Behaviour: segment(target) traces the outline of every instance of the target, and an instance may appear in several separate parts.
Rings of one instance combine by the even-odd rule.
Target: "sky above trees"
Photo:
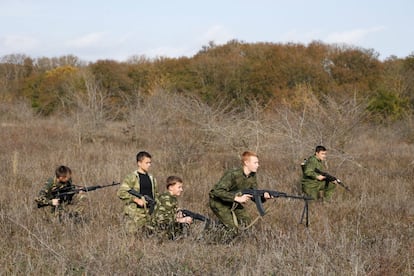
[[[123,0],[124,1],[94,0],[83,1],[79,0],[66,1],[46,0],[0,0],[0,56],[19,53],[35,57],[52,57],[72,54],[86,61],[95,61],[99,59],[113,59],[122,61],[134,55],[152,57],[163,56],[170,57],[193,56],[205,45],[212,41],[216,44],[224,44],[230,40],[235,39],[251,43],[260,42],[283,43],[293,42],[306,44],[316,40],[326,43],[341,43],[376,50],[381,60],[393,55],[403,58],[413,53],[414,38],[412,28],[414,20],[410,13],[414,10],[414,2],[410,0],[371,0],[361,1],[357,0],[339,1],[320,0],[310,1],[303,0],[281,1],[262,0],[192,1],[188,0],[170,1],[163,0],[145,1]]]

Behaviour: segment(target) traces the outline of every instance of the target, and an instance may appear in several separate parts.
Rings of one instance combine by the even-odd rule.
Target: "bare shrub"
[[[309,156],[316,145],[324,145],[329,149],[331,157],[340,159],[340,162],[349,161],[353,162],[358,165],[355,159],[349,151],[359,132],[364,127],[365,109],[366,103],[360,102],[355,98],[340,100],[325,96],[321,99],[317,98],[310,89],[298,87],[298,94],[304,98],[300,105],[295,107],[297,111],[288,105],[284,105],[276,107],[267,114],[265,123],[267,133],[266,137],[274,141],[274,149],[284,155],[289,157],[288,160],[298,164],[305,158]]]
[[[30,123],[30,120],[35,116],[30,106],[27,102],[22,101],[20,102],[13,103],[7,102],[0,102],[0,116],[2,125],[6,126],[9,125],[16,124],[14,123],[25,124]]]
[[[99,139],[105,139],[102,131],[106,126],[106,122],[116,119],[116,113],[111,102],[111,95],[95,78],[89,71],[82,70],[72,79],[66,82],[66,88],[69,92],[64,97],[60,99],[63,104],[74,106],[75,114],[68,114],[68,117],[73,116],[75,121],[74,124],[74,129],[78,138],[78,143],[87,142],[95,142]]]
[[[30,124],[22,123],[16,118],[10,118],[10,122],[18,126],[2,126],[0,134],[0,183],[2,190],[0,197],[0,275],[258,275],[411,275],[413,270],[413,224],[414,220],[412,160],[414,145],[405,142],[397,131],[401,126],[371,126],[350,128],[350,135],[345,144],[345,152],[341,153],[334,139],[317,140],[324,135],[338,135],[348,124],[345,114],[343,123],[328,122],[329,131],[322,129],[323,121],[318,122],[316,132],[305,129],[307,125],[301,126],[300,119],[308,121],[310,117],[296,114],[290,110],[265,110],[252,106],[251,112],[238,114],[229,110],[229,117],[218,108],[206,107],[195,99],[160,93],[136,103],[140,110],[129,109],[128,124],[136,124],[136,137],[142,137],[139,142],[121,131],[127,127],[127,122],[104,121],[105,126],[100,132],[106,139],[79,145],[72,117],[27,118]],[[153,237],[129,236],[123,231],[122,204],[116,196],[116,186],[88,193],[86,215],[88,219],[82,224],[64,223],[50,223],[42,209],[37,209],[33,200],[45,180],[52,175],[56,165],[65,164],[72,168],[74,183],[87,186],[119,181],[136,167],[135,155],[138,150],[147,149],[153,154],[154,163],[153,172],[161,184],[167,175],[178,173],[184,178],[185,192],[179,202],[181,206],[215,219],[208,206],[208,192],[226,168],[239,165],[238,155],[244,148],[236,142],[245,138],[247,149],[257,150],[260,155],[261,166],[258,175],[261,187],[295,194],[292,184],[300,175],[300,167],[293,161],[314,148],[311,142],[304,138],[314,139],[327,144],[332,149],[331,169],[353,190],[351,195],[338,186],[331,204],[310,203],[310,224],[308,228],[299,223],[304,201],[279,198],[264,202],[267,213],[237,239],[227,243],[218,240],[197,221],[188,237],[175,241],[160,241]],[[255,204],[248,204],[247,208],[254,219],[258,216]],[[252,131],[245,135],[242,126],[247,126]],[[227,137],[220,137],[221,130],[225,132]]]

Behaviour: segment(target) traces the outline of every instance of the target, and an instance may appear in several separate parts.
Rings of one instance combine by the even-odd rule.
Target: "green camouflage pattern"
[[[66,182],[59,182],[57,178],[53,177],[48,179],[39,193],[35,200],[39,207],[49,206],[53,206],[52,203],[52,199],[55,199],[54,198],[53,194],[60,190],[67,189],[76,189],[76,187],[72,184],[72,180],[70,179]],[[60,203],[69,203],[72,201],[73,195],[69,195],[62,198]]]
[[[141,229],[147,225],[151,224],[151,219],[148,208],[142,208],[133,201],[135,197],[127,192],[131,189],[133,189],[139,193],[140,191],[140,187],[138,171],[134,171],[134,172],[126,176],[122,182],[117,192],[117,195],[124,203],[125,226],[128,233],[137,233]],[[156,180],[153,176],[149,174],[149,177],[152,184],[152,191],[154,196],[157,197],[157,184]]]
[[[153,215],[153,219],[154,225],[163,224],[172,224],[176,222],[176,216],[178,208],[178,201],[176,197],[171,195],[169,192],[164,192],[156,198],[156,203]]]
[[[187,224],[177,222],[178,202],[177,197],[173,196],[167,191],[157,197],[156,198],[156,203],[152,219],[152,223],[155,232],[158,237],[162,239],[166,239],[175,240],[183,236],[185,231],[187,228]]]
[[[50,207],[42,209],[49,209],[44,212],[44,218],[49,219],[47,213],[52,214],[52,219],[57,220],[61,222],[69,219],[73,219],[77,221],[81,220],[84,213],[86,199],[86,195],[79,193],[75,194],[67,195],[60,197],[59,205],[57,206],[52,205],[52,200],[57,191],[62,190],[68,191],[76,189],[76,186],[72,184],[72,180],[70,179],[66,182],[59,182],[56,177],[50,177],[45,183],[35,200],[39,208],[44,207]]]

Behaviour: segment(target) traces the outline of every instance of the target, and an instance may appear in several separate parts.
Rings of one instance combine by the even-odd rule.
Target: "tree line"
[[[212,42],[201,48],[198,53],[191,57],[170,58],[166,57],[149,58],[144,56],[132,56],[127,61],[103,60],[87,63],[72,55],[50,58],[32,58],[23,54],[13,54],[0,57],[0,97],[3,102],[8,102],[24,100],[29,101],[35,111],[45,116],[59,112],[71,112],[84,103],[84,98],[96,105],[101,105],[104,110],[114,118],[122,118],[122,109],[126,103],[140,96],[150,96],[160,90],[170,93],[177,93],[196,97],[208,104],[229,101],[234,107],[242,109],[253,100],[265,106],[287,104],[293,108],[301,108],[301,103],[307,96],[302,93],[311,93],[322,98],[327,95],[332,98],[341,99],[352,97],[360,101],[366,101],[368,110],[376,120],[396,120],[408,115],[414,104],[414,53],[402,59],[392,56],[383,61],[379,60],[379,55],[373,50],[348,45],[326,44],[315,40],[307,45],[294,43],[246,43],[242,41],[232,40],[223,45],[216,45]]]

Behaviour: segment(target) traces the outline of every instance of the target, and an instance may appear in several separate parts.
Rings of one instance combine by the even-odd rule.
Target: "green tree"
[[[77,68],[70,66],[62,66],[30,77],[25,80],[24,94],[30,99],[32,107],[41,114],[48,115],[52,113],[59,108],[67,108],[65,100],[68,96],[67,82],[72,82],[78,70]]]
[[[371,112],[375,120],[381,122],[390,121],[388,120],[394,121],[402,118],[408,114],[409,110],[409,101],[404,97],[394,92],[381,90],[370,99],[367,110]]]

